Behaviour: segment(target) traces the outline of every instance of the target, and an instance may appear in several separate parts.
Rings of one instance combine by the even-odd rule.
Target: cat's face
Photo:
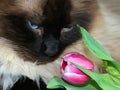
[[[71,2],[68,0],[1,0],[0,5],[0,37],[4,38],[10,41],[15,47],[13,47],[14,49],[20,57],[24,58],[24,60],[37,61],[42,63],[47,62],[54,59],[57,55],[58,56],[65,47],[75,41],[80,37],[79,31],[75,28],[75,24],[73,25],[72,26],[71,17]]]

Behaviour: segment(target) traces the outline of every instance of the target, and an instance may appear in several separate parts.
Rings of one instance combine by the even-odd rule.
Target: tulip
[[[62,56],[61,58],[62,60],[60,68],[61,72],[61,77],[66,81],[70,83],[70,84],[79,85],[83,84],[89,80],[89,76],[87,75],[79,69],[72,64],[71,62],[75,63],[86,69],[90,70],[91,72],[94,68],[94,66],[93,62],[92,62],[88,59],[82,55],[76,52],[72,52],[68,53]]]

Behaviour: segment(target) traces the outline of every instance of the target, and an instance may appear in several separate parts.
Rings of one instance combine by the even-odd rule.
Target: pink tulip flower
[[[81,66],[86,69],[90,70],[91,72],[94,68],[94,64],[88,59],[82,55],[76,52],[72,52],[68,53],[62,56],[61,58],[62,60],[60,70],[61,68],[61,75],[64,80],[70,83],[75,85],[79,85],[83,84],[87,81],[89,80],[89,76],[87,75],[79,69],[72,64],[71,62],[75,63]]]

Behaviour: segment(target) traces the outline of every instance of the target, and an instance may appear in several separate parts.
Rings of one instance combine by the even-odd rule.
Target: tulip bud
[[[87,81],[89,80],[89,76],[87,75],[79,69],[72,64],[71,62],[75,63],[81,66],[86,69],[90,70],[91,72],[94,68],[94,64],[88,59],[82,55],[76,52],[71,52],[69,53],[68,53],[62,56],[61,58],[62,60],[60,70],[61,68],[61,75],[64,80],[72,84],[77,85],[83,84]]]

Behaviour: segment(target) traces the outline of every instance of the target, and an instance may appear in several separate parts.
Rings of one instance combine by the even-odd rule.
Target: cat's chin
[[[79,24],[85,28],[89,29],[89,27],[91,23],[94,18],[96,9],[96,0],[86,0],[88,1],[80,0],[28,0],[1,0],[0,5],[0,83],[4,90],[10,89],[15,83],[21,79],[21,77],[25,77],[29,79],[28,81],[31,80],[37,83],[37,85],[42,84],[38,81],[42,78],[45,83],[46,83],[54,76],[59,76],[60,73],[59,68],[59,64],[60,64],[59,60],[56,60],[60,55],[67,47],[70,49],[69,45],[75,45],[74,42],[79,41],[81,37],[80,33],[76,27],[75,28],[76,24]]]

